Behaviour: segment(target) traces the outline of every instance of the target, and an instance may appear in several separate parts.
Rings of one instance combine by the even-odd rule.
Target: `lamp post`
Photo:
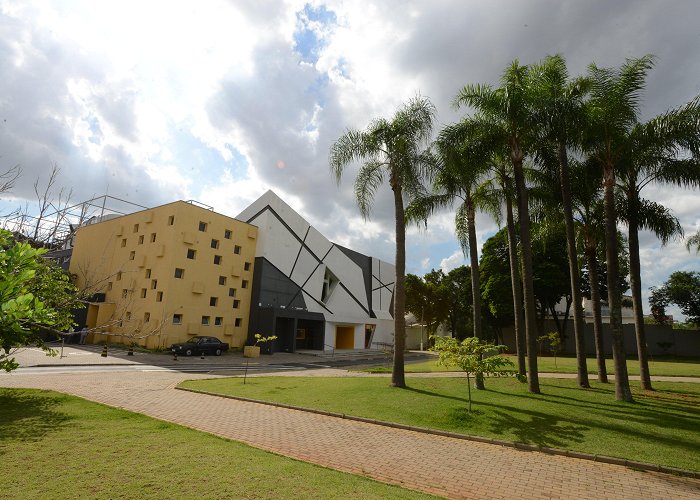
[[[423,351],[424,349],[424,340],[423,342],[424,336],[424,304],[422,305],[421,320],[421,335],[420,350]]]

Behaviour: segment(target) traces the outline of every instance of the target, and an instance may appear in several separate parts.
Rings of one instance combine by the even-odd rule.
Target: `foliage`
[[[694,271],[675,271],[661,287],[657,288],[652,287],[649,301],[652,314],[658,323],[665,323],[668,319],[665,312],[665,308],[671,303],[675,304],[680,308],[682,313],[687,317],[687,321],[700,327],[700,272]]]
[[[435,108],[427,98],[417,96],[401,107],[390,120],[380,118],[371,122],[364,131],[348,130],[330,147],[329,162],[331,171],[339,183],[347,166],[356,162],[362,162],[354,183],[355,198],[362,217],[368,218],[376,192],[386,180],[393,192],[396,244],[394,302],[394,321],[395,341],[392,386],[405,388],[404,365],[405,323],[405,199],[412,200],[424,193],[423,180],[427,177],[433,166],[433,156],[429,147],[425,148],[431,138],[433,123],[435,119]]]
[[[254,338],[256,339],[254,345],[263,344],[267,342],[273,341],[279,338],[275,335],[268,336],[266,337],[259,333],[255,333]]]
[[[10,371],[18,367],[17,363],[10,356],[12,349],[29,344],[36,344],[43,347],[39,334],[41,328],[56,331],[68,329],[73,325],[72,310],[81,306],[75,293],[76,289],[70,282],[69,278],[61,269],[46,261],[41,257],[45,250],[33,248],[25,243],[15,242],[9,232],[0,230],[0,305],[2,312],[0,319],[0,369]],[[47,352],[52,352],[46,347]]]
[[[485,375],[497,376],[510,375],[509,371],[504,371],[505,367],[513,366],[511,362],[503,356],[497,355],[489,355],[495,352],[502,352],[506,350],[506,346],[493,344],[482,340],[476,337],[468,337],[461,341],[451,337],[433,337],[434,345],[430,350],[438,353],[439,357],[438,363],[446,367],[455,366],[460,368],[467,376],[469,411],[470,413],[472,408],[471,389],[471,376],[479,377]]]
[[[556,362],[557,355],[561,350],[562,343],[561,338],[558,332],[550,332],[545,335],[538,337],[538,341],[542,344],[546,343],[548,348],[554,359],[555,367],[557,366],[557,360]]]

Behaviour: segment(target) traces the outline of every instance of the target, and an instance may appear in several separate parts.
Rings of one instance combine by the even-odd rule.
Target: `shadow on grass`
[[[69,421],[70,417],[55,410],[62,404],[61,395],[51,395],[35,391],[8,389],[0,389],[0,445],[15,441],[26,442],[32,442],[39,441],[49,433],[58,429]]]

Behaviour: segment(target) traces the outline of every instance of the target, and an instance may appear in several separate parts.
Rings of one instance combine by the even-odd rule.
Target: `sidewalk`
[[[594,498],[637,499],[698,499],[700,480],[653,472],[636,471],[623,466],[601,463],[398,429],[322,415],[178,390],[174,388],[181,380],[212,377],[172,372],[123,372],[116,376],[106,373],[92,374],[88,377],[78,374],[58,374],[52,377],[14,374],[0,378],[0,386],[52,389],[207,432],[301,460],[450,498],[506,498],[531,499],[554,498],[587,499]]]

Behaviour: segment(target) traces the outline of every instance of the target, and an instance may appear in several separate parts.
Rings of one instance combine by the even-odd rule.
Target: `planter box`
[[[260,347],[258,346],[244,346],[243,356],[249,358],[258,358],[260,355]]]

